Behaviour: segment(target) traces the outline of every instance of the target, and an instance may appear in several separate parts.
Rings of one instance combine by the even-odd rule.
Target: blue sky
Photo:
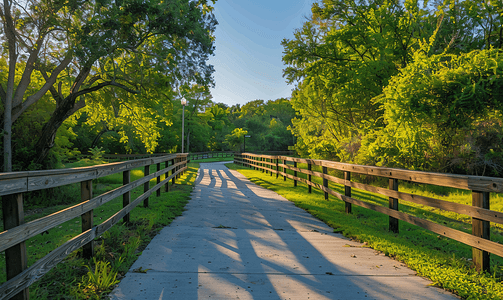
[[[294,29],[301,28],[306,19],[311,13],[310,9],[315,0],[217,0],[214,12],[219,23],[215,32],[215,54],[209,61],[215,68],[215,88],[211,90],[214,102],[221,102],[230,106],[236,104],[244,104],[255,99],[272,100],[283,97],[290,97],[293,86],[287,85],[282,75],[283,68],[282,57],[283,48],[280,42],[285,38],[293,38]]]

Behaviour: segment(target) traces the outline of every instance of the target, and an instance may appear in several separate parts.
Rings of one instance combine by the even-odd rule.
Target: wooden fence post
[[[312,193],[312,186],[309,184],[308,185],[308,193]],[[311,171],[312,171],[312,164],[308,162],[308,170]],[[308,180],[309,182],[310,183],[312,179],[311,174],[308,174]]]
[[[328,188],[328,179],[324,178],[323,179],[323,186],[326,188]],[[322,169],[323,174],[327,174],[327,167],[323,166]],[[324,192],[324,196],[325,200],[328,200],[329,199],[328,194],[328,192]]]
[[[175,158],[174,158],[170,161],[172,162],[171,166],[173,166],[175,165]],[[174,166],[173,168],[171,172],[171,174],[172,176],[175,172],[176,168]],[[176,184],[175,183],[175,177],[177,176],[173,176],[172,179],[172,185]]]
[[[472,247],[472,259],[474,264],[477,271],[485,271],[490,272],[490,253],[487,252],[474,247]],[[475,218],[472,218],[472,235],[486,239],[490,239],[490,222]],[[484,192],[472,191],[472,206],[478,207],[486,209],[490,209],[490,196],[489,192]]]
[[[298,180],[294,179],[294,187],[297,187],[297,181]],[[294,162],[294,166],[296,169],[297,165],[297,163],[295,160]],[[297,177],[297,171],[294,171],[294,177]]]
[[[130,204],[131,196],[131,194],[129,190],[128,192],[124,193],[123,196],[123,208]],[[127,170],[123,172],[123,185],[126,185],[130,183],[130,170]],[[129,213],[125,215],[123,219],[123,222],[127,224],[130,222],[130,215]]]
[[[274,159],[270,158],[269,157],[269,162],[272,163],[274,162]],[[267,166],[271,169],[273,169],[273,166],[269,165]],[[270,171],[270,176],[273,176],[273,171]]]
[[[178,156],[176,159],[176,163],[179,163],[181,160]],[[180,173],[177,173],[176,177],[178,180],[180,177]],[[177,172],[179,171],[181,167],[179,166],[177,166],[176,169]]]
[[[8,230],[16,227],[24,223],[24,218],[23,197],[21,193],[2,196],[2,206],[4,230]],[[7,280],[10,280],[27,268],[27,255],[25,242],[22,242],[5,250],[6,272]],[[11,298],[17,300],[29,300],[29,289],[28,287]]]
[[[157,189],[156,194],[156,195],[158,198],[161,194],[161,189],[159,189],[161,188]],[[160,171],[161,169],[161,163],[157,163],[157,171]],[[161,181],[161,179],[160,174],[157,178],[156,184],[157,183],[158,185]]]
[[[150,173],[150,165],[148,165],[144,167],[144,176],[148,176]],[[144,193],[148,192],[150,184],[150,181],[148,181],[144,183]],[[143,205],[144,207],[148,207],[149,196],[144,200]]]
[[[92,198],[92,180],[81,181],[81,201],[83,202],[88,200]],[[82,232],[86,231],[93,228],[93,210],[91,210],[81,215],[82,227]],[[83,253],[83,257],[88,259],[94,256],[94,252],[93,245],[93,241],[90,241],[82,247]]]
[[[389,216],[389,231],[396,233],[399,233],[399,220],[393,217]],[[398,211],[399,207],[398,199],[397,198],[389,197],[389,209],[393,209]],[[396,179],[389,178],[389,189],[391,190],[398,191],[398,180]]]
[[[351,214],[352,212],[352,204],[348,202],[345,202],[345,211],[347,214]],[[349,186],[345,185],[345,196],[350,197],[351,197],[351,186]],[[350,181],[351,179],[351,173],[347,171],[345,171],[344,174],[344,178],[346,181]]]
[[[287,160],[285,159],[283,159],[283,165],[286,165],[287,164]],[[286,166],[284,166],[283,169],[283,173],[287,174],[285,173],[287,172],[286,170]],[[284,174],[283,179],[285,181],[286,181],[286,177]]]
[[[275,160],[276,164],[276,178],[280,177],[279,176],[279,160],[277,156]]]
[[[169,181],[166,181],[165,188],[165,192],[169,192]],[[165,168],[167,169],[169,166],[169,160],[165,161]],[[165,178],[168,177],[169,177],[169,171],[165,173]]]
[[[264,167],[265,167],[264,160],[266,159],[263,157],[260,158],[261,163],[260,164],[262,171],[262,173],[266,173],[267,175],[267,172]]]
[[[188,161],[186,157],[184,159],[184,168],[185,168],[183,172],[184,175],[187,171],[188,169]]]

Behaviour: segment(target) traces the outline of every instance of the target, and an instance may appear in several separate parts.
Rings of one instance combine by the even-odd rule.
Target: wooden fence
[[[118,160],[122,161],[127,160],[135,160],[139,159],[157,157],[169,155],[171,155],[167,153],[157,153],[153,154],[103,154],[102,157],[108,161],[113,160]],[[86,157],[91,157],[91,155],[87,155],[89,156],[83,156]]]
[[[235,152],[233,151],[210,151],[208,152],[193,152],[188,154],[188,159],[191,160],[196,160],[209,158],[228,157],[233,157]]]
[[[107,164],[89,167],[40,171],[0,173],[0,193],[3,211],[4,231],[0,233],[0,252],[5,250],[5,255],[7,271],[7,281],[0,286],[0,299],[28,299],[28,287],[40,278],[72,252],[83,247],[83,256],[88,257],[93,256],[93,239],[100,236],[107,230],[122,220],[129,222],[130,211],[141,202],[147,207],[149,196],[155,192],[159,196],[163,186],[169,192],[169,180],[173,183],[187,169],[187,154],[173,154],[145,159]],[[51,188],[81,182],[81,203],[55,213],[24,224],[23,193]],[[27,253],[25,241],[29,239],[76,217],[80,217],[82,221],[82,233],[76,236],[27,268]],[[123,208],[107,220],[97,226],[93,226],[93,210],[121,195],[123,198]],[[123,174],[123,185],[98,196],[93,196],[92,189],[92,180],[120,172]],[[130,183],[130,171],[139,167],[144,167],[144,177]],[[131,202],[131,190],[143,185],[144,193]],[[149,181],[155,177],[158,181],[154,187],[150,188]],[[150,165],[156,165],[157,169],[155,173],[150,174]],[[165,174],[165,179],[161,181],[162,174]]]
[[[322,160],[306,159],[281,156],[262,155],[250,153],[235,153],[234,163],[250,167],[281,176],[294,180],[294,187],[299,181],[308,185],[309,194],[313,186],[324,192],[324,198],[328,201],[328,196],[332,195],[345,202],[345,213],[352,213],[352,204],[389,215],[389,231],[399,233],[399,220],[413,224],[472,247],[472,257],[477,270],[484,270],[489,271],[490,267],[489,253],[503,257],[503,245],[490,240],[490,222],[503,224],[503,212],[490,210],[490,192],[503,193],[503,179],[479,176],[470,176],[414,171],[390,168],[355,165]],[[457,230],[426,220],[399,211],[399,199],[410,202],[470,216],[472,220],[472,234],[467,233]],[[472,205],[460,204],[398,191],[399,180],[403,181],[468,190],[472,191]],[[350,195],[353,188],[378,194],[389,197],[389,207],[384,207],[356,199]],[[355,182],[351,180],[351,173],[367,176],[385,177],[389,179],[389,185],[388,189]],[[344,186],[344,195],[329,188],[328,181]],[[329,174],[328,169],[335,170],[343,172],[343,179]],[[312,176],[323,178],[323,184],[312,182]],[[313,171],[311,166],[318,166],[322,168],[322,172]],[[297,177],[298,173],[306,174],[307,179]],[[307,169],[297,167],[299,163],[306,164]],[[292,174],[288,174],[288,169]]]

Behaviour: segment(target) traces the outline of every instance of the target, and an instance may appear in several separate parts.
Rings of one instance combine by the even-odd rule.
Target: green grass
[[[471,260],[471,247],[404,222],[400,222],[400,234],[395,234],[388,231],[389,216],[356,206],[353,206],[353,214],[345,214],[344,202],[329,195],[329,201],[325,201],[323,193],[313,188],[310,195],[306,185],[299,182],[297,187],[293,188],[293,181],[288,178],[285,182],[282,177],[276,179],[276,174],[272,175],[233,164],[226,164],[229,168],[237,170],[255,183],[278,193],[332,227],[334,231],[361,242],[367,242],[369,246],[397,260],[405,263],[419,274],[431,280],[433,284],[455,293],[466,299],[503,299],[503,288],[501,282],[503,278],[503,258],[491,254],[491,264],[492,268],[490,273],[479,273],[474,270]],[[411,203],[401,201],[399,210],[453,228],[471,233],[471,225],[469,217]],[[471,204],[471,196],[469,192],[454,189],[442,188],[430,189],[411,184],[401,184],[400,191],[411,192],[448,201]],[[384,206],[388,206],[388,198],[378,195],[353,189],[351,194],[354,198]],[[491,226],[491,239],[503,244],[503,232],[500,227]],[[491,209],[501,211],[503,200],[501,195],[491,195]],[[330,183],[330,188],[344,194],[342,186]],[[381,185],[385,182],[375,181],[371,184]],[[321,179],[313,177],[313,181],[321,183]]]
[[[176,184],[170,187],[170,193],[164,192],[164,186],[160,197],[153,193],[149,198],[149,207],[145,208],[141,202],[131,213],[131,223],[127,226],[120,223],[113,227],[95,240],[95,256],[98,261],[109,262],[112,269],[120,279],[129,268],[152,238],[165,226],[170,224],[174,219],[182,213],[191,193],[199,165],[195,163],[189,163],[189,168],[182,177],[176,180]],[[81,258],[81,249],[73,253],[30,287],[30,298],[35,299],[99,299],[101,294],[110,291],[91,288],[87,285],[82,284],[85,276],[89,271],[88,267],[94,269],[94,261]],[[81,218],[76,218],[49,230],[47,234],[38,235],[26,241],[29,266],[68,240],[81,233]],[[79,185],[64,187],[74,199],[67,199],[65,204],[44,207],[41,205],[29,207],[26,221],[37,219],[68,207],[80,202]],[[110,217],[122,208],[122,197],[118,197],[94,210],[94,224],[98,225]],[[114,174],[93,181],[93,195],[98,195],[122,185],[122,174]],[[0,284],[6,281],[5,268],[5,253],[0,252]],[[143,176],[143,167],[131,171],[131,182]],[[135,199],[143,193],[143,185],[132,191],[131,200]],[[150,181],[151,188],[156,184],[156,178]],[[150,173],[155,172],[157,166],[151,166]]]
[[[228,156],[230,157],[223,157],[207,158],[203,159],[191,160],[192,161],[199,162],[197,163],[212,162],[229,161],[233,161],[234,157],[232,156]]]

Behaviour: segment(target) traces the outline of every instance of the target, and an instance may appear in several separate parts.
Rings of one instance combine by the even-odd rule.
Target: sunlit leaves
[[[352,159],[358,150],[359,138],[375,126],[382,126],[382,109],[374,98],[381,94],[389,79],[412,60],[412,52],[419,47],[418,40],[426,33],[420,21],[427,12],[419,6],[418,1],[407,1],[406,6],[394,1],[362,1],[326,0],[313,5],[313,19],[304,24],[303,28],[295,32],[295,39],[283,41],[284,51],[283,60],[287,66],[283,74],[289,83],[296,83],[296,88],[292,96],[293,107],[298,110],[303,118],[309,120],[311,126],[301,126],[301,121],[295,121],[292,129],[296,136],[302,138],[298,140],[298,148],[310,148],[310,154],[319,157]],[[317,138],[313,141],[308,129],[317,123]],[[307,143],[305,147],[300,143]]]
[[[470,155],[478,151],[486,163],[493,163],[487,158],[483,158],[484,154],[489,152],[489,147],[495,147],[495,144],[485,142],[484,149],[478,149],[482,140],[476,141],[487,134],[495,128],[500,128],[497,122],[491,125],[503,109],[503,57],[500,50],[492,49],[490,50],[474,51],[459,55],[439,55],[427,56],[420,52],[415,57],[415,61],[402,70],[401,74],[393,77],[381,96],[377,100],[383,105],[386,127],[376,130],[365,137],[359,158],[360,162],[419,169],[441,170],[447,168],[450,160],[462,161],[461,155]],[[483,130],[475,134],[479,126]]]

